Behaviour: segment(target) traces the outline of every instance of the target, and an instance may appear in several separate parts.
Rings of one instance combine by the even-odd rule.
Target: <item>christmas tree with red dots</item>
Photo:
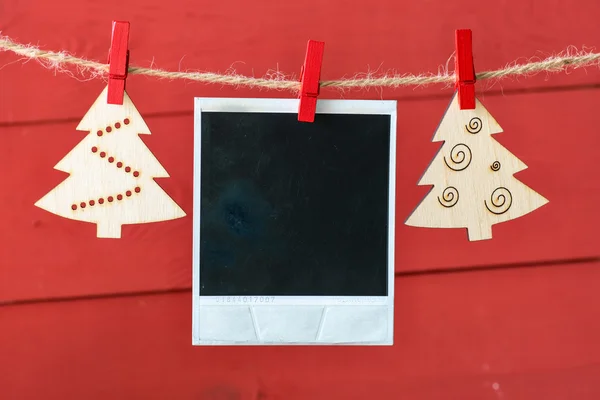
[[[97,224],[97,236],[101,238],[120,238],[122,224],[137,224],[169,220],[186,216],[184,212],[153,179],[170,177],[167,172],[138,135],[151,133],[126,92],[122,105],[108,104],[106,87],[79,124],[76,129],[80,131],[89,131],[88,135],[78,144],[55,167],[55,169],[69,173],[69,177],[36,202],[36,206],[52,213],[66,218]]]

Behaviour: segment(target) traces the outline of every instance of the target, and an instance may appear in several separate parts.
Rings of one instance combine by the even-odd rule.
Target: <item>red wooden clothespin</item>
[[[319,83],[324,49],[324,42],[309,40],[307,46],[305,61],[301,71],[301,80],[300,97],[298,115],[298,121],[307,122],[314,122],[316,110],[317,97],[320,91],[320,87]]]
[[[111,46],[108,59],[109,67],[109,76],[107,100],[108,104],[115,104],[122,105],[124,96],[125,87],[125,83],[128,71],[129,57],[128,43],[130,23],[121,21],[113,21],[112,30]]]
[[[458,91],[458,99],[461,110],[468,109],[475,109],[475,86],[476,78],[474,70],[472,43],[472,33],[470,29],[460,29],[456,31],[456,62],[455,66],[456,82],[456,87]]]

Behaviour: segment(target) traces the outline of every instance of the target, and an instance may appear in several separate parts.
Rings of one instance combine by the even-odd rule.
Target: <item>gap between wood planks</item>
[[[540,268],[563,265],[576,264],[599,263],[600,267],[600,256],[593,256],[570,259],[535,261],[519,263],[447,268],[437,268],[415,271],[395,272],[395,278],[410,277],[416,276],[461,273],[483,272],[490,271],[523,268]],[[191,293],[192,287],[183,287],[185,288],[161,289],[157,290],[124,292],[69,296],[32,299],[10,300],[0,300],[0,307],[26,305],[45,303],[54,303],[87,300],[96,300],[163,295],[183,293]]]
[[[487,96],[493,97],[506,95],[554,93],[593,90],[600,90],[600,82],[596,83],[591,83],[567,85],[544,86],[538,87],[501,89],[487,90],[476,93],[482,100]],[[64,118],[24,121],[0,121],[0,127],[39,126],[43,125],[64,124],[70,123],[77,124],[81,119],[81,117],[66,117]],[[440,100],[448,99],[452,96],[446,91],[438,93],[419,94],[400,96],[392,96],[388,99],[404,102]],[[185,116],[193,116],[193,110],[182,110],[180,111],[173,111],[144,113],[144,119],[155,118],[173,118]],[[338,98],[342,101],[346,98]],[[354,99],[350,96],[348,99]],[[329,97],[327,99],[334,99]]]

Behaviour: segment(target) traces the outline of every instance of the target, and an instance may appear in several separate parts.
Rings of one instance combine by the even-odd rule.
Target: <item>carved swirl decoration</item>
[[[472,153],[469,147],[465,144],[460,143],[453,147],[450,153],[450,158],[452,165],[448,163],[448,162],[445,156],[444,160],[448,168],[449,168],[455,171],[461,171],[466,169],[470,164],[472,160]]]
[[[501,167],[501,163],[499,161],[495,161],[491,164],[490,168],[494,171],[499,171]]]
[[[445,189],[442,194],[442,195],[441,199],[438,195],[438,200],[441,205],[447,208],[450,208],[456,205],[459,199],[459,194],[458,190],[454,187],[450,186]]]
[[[469,133],[474,134],[476,134],[480,132],[482,128],[482,123],[481,119],[477,117],[473,117],[465,127]]]
[[[483,200],[488,211],[496,215],[500,215],[505,213],[511,208],[512,204],[512,194],[507,188],[503,187],[499,187],[493,191],[490,200],[491,208],[488,204],[487,200]]]

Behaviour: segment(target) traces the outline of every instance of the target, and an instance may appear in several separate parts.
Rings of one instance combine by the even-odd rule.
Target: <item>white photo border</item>
[[[393,318],[395,259],[395,220],[396,186],[397,100],[317,100],[316,118],[321,114],[361,114],[390,115],[388,223],[388,296],[199,296],[200,274],[199,268],[200,254],[201,161],[201,125],[203,112],[285,113],[298,114],[299,99],[259,98],[194,98],[194,115],[193,232],[193,254],[192,329],[192,345],[329,345],[333,344],[352,345],[393,345]],[[316,306],[323,307],[317,335],[314,340],[290,341],[271,341],[261,338],[256,318],[256,307],[281,307],[282,311],[297,306],[307,307]],[[384,335],[375,340],[343,341],[334,340],[326,341],[319,340],[328,307],[360,307],[367,310],[373,307],[385,308],[387,324]],[[221,340],[207,339],[200,334],[200,308],[216,309],[218,313],[238,307],[248,307],[253,321],[255,333],[254,340]]]

